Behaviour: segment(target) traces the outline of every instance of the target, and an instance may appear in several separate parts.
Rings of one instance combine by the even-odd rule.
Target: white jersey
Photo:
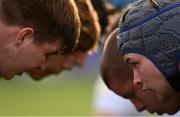
[[[94,94],[94,98],[93,107],[95,112],[97,113],[101,113],[105,112],[108,113],[112,113],[113,115],[126,116],[142,116],[151,115],[146,111],[140,112],[136,111],[136,110],[132,103],[127,99],[125,99],[119,96],[113,92],[108,89],[104,83],[101,78],[98,78],[95,84]]]
[[[109,90],[105,84],[102,80],[100,76],[95,83],[94,92],[94,98],[93,107],[95,112],[97,113],[101,113],[105,112],[108,113],[112,113],[113,115],[126,116],[142,116],[153,115],[146,111],[140,112],[136,111],[136,110],[133,104],[127,99],[125,99],[119,96],[110,90]],[[172,116],[180,116],[180,112],[177,112],[177,113]],[[169,116],[166,114],[162,115],[165,116]]]

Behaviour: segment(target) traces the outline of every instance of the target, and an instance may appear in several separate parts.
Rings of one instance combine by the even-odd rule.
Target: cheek
[[[85,62],[85,57],[82,57],[78,58],[74,60],[74,64],[79,65],[83,65]]]
[[[158,69],[152,66],[151,68],[150,66],[148,73],[146,74],[148,74],[147,78],[148,76],[147,82],[149,83],[148,86],[154,88],[156,90],[157,88],[158,90],[160,86],[166,83],[163,82],[165,82],[165,78],[160,72]]]
[[[153,92],[149,91],[145,91],[141,89],[138,89],[135,94],[136,97],[140,100],[141,100],[141,101],[147,110],[152,113],[159,111],[160,111],[159,108],[160,110],[161,104],[156,97]]]
[[[64,62],[65,61],[63,56],[53,56],[49,58],[47,62],[47,68],[50,72],[51,71],[54,69],[62,68],[62,65]]]
[[[87,56],[87,54],[85,53],[78,53],[76,56],[75,60],[75,64],[79,64],[82,65],[84,63]]]
[[[74,63],[74,59],[70,58],[67,58],[62,64],[62,70],[71,70],[75,62]]]
[[[75,58],[68,58],[70,59],[66,59],[68,60],[63,63],[65,63],[71,65],[69,66],[73,66],[76,60]]]
[[[29,57],[28,59],[24,59],[26,63],[26,61],[32,61],[30,62],[29,63],[30,69],[40,67],[44,64],[45,60],[44,56],[42,55],[43,56],[39,55],[36,55],[38,56],[30,55],[34,57]]]
[[[145,61],[144,64],[144,68],[145,72],[143,72],[147,74],[147,77],[151,77],[149,78],[153,79],[151,78],[156,79],[158,80],[160,77],[160,80],[163,76],[161,73],[153,63],[149,61]]]
[[[140,90],[136,92],[136,95],[138,98],[139,99],[146,105],[148,106],[146,107],[153,107],[158,104],[158,101],[153,92],[149,91],[145,91],[141,89],[138,89]]]
[[[38,50],[33,50],[33,49],[30,51],[22,52],[22,55],[26,58],[22,58],[22,61],[26,62],[27,60],[29,64],[30,67],[31,65],[32,69],[34,67],[40,67],[40,65],[42,65],[45,61],[45,57],[42,52],[41,52]],[[26,64],[25,62],[24,64]]]
[[[138,72],[143,82],[147,84],[146,85],[148,84],[155,83],[154,80],[157,80],[157,72],[155,71],[156,69],[152,66],[148,64],[144,63],[140,66],[139,67]]]

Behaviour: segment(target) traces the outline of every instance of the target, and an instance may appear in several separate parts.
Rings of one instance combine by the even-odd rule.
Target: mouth
[[[17,71],[15,72],[8,72],[5,74],[1,74],[2,77],[4,77],[4,79],[9,80],[13,79],[14,76],[20,76],[25,72],[23,71],[18,71],[20,72]]]
[[[62,69],[69,70],[73,69],[72,68],[72,65],[66,65],[62,67]]]
[[[138,112],[141,112],[145,110],[145,107],[140,109],[139,108]]]
[[[17,75],[21,76],[23,73],[24,72],[21,72],[17,73]]]
[[[157,112],[157,114],[161,116],[162,115],[165,113],[161,112]]]
[[[42,70],[41,67],[36,67],[34,68],[32,68],[25,71],[28,72],[29,72]]]
[[[18,73],[17,73],[13,72],[15,73],[3,74],[2,73],[2,77],[4,77],[4,79],[9,80],[11,80],[14,76],[20,74]]]
[[[1,75],[7,80],[10,80],[16,75],[6,76]]]

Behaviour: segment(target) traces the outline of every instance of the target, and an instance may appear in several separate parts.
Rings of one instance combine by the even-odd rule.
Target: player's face
[[[47,61],[45,61],[43,65],[44,65],[42,69],[39,69],[37,68],[29,70],[28,73],[33,79],[38,80],[42,79],[44,77],[49,75],[53,73],[54,74],[60,73],[63,69],[62,66],[63,65],[65,60],[65,56],[63,55],[52,55],[54,56],[50,56]]]
[[[130,100],[136,108],[138,111],[142,111],[145,109],[152,113],[165,114],[163,113],[173,114],[179,110],[179,101],[178,95],[176,95],[169,99],[168,101],[164,102],[159,101],[152,91],[145,91],[138,85],[139,87],[133,85],[133,79],[129,80],[126,78],[130,76],[130,74],[126,74],[126,76],[122,74],[120,74],[119,70],[113,70],[113,68],[108,70],[109,72],[110,73],[106,72],[108,74],[105,74],[108,80],[109,87],[109,88],[117,94],[119,94],[118,95]]]
[[[44,41],[45,42],[38,43],[36,42],[37,38],[43,38],[39,36],[35,38],[35,33],[34,29],[30,27],[14,26],[7,25],[0,21],[0,48],[1,46],[0,54],[1,58],[0,59],[0,74],[7,79],[11,79],[14,75],[18,74],[18,75],[30,69],[41,68],[43,65],[44,61],[46,61],[46,57],[52,55],[60,50],[61,46],[61,44],[60,40],[63,40],[59,37],[56,38],[52,37],[48,37],[53,39],[48,39],[53,41],[50,42]],[[44,40],[42,39],[37,39],[40,40]]]
[[[86,53],[82,52],[76,52],[72,53],[68,55],[54,55],[49,57],[47,61],[45,61],[43,65],[44,65],[42,69],[39,69],[37,68],[29,70],[28,73],[33,79],[38,80],[39,80],[51,74],[57,74],[63,71],[64,70],[70,70],[74,67],[72,66],[79,65],[83,65],[84,62],[87,55]]]
[[[140,101],[135,95],[134,90],[133,80],[129,80],[133,78],[133,75],[132,70],[130,70],[128,66],[124,64],[121,64],[125,67],[124,68],[122,67],[117,66],[119,65],[115,65],[113,66],[112,64],[112,67],[101,66],[101,73],[104,80],[105,78],[105,81],[108,87],[113,91],[120,96],[122,96],[122,97],[130,99],[131,101],[134,105],[138,111],[142,111],[144,110],[144,106]]]
[[[75,54],[74,63],[75,65],[82,66],[85,62],[86,56],[87,58],[87,53],[79,51],[78,50]]]
[[[45,61],[46,61],[46,57],[47,55],[51,55],[51,53],[54,53],[58,51],[58,48],[59,42],[55,42],[49,43],[51,42],[45,42],[41,44],[38,44],[34,43],[32,39],[26,39],[23,43],[17,47],[13,46],[13,44],[11,43],[6,43],[6,46],[4,43],[4,50],[3,47],[0,49],[4,51],[1,52],[1,63],[4,63],[0,65],[1,66],[0,70],[2,75],[7,79],[11,79],[14,75],[18,74],[19,75],[26,71],[30,70],[31,69],[38,69],[42,68]]]
[[[118,73],[119,75],[118,70],[115,75],[115,72],[111,70],[110,70],[108,74],[106,74],[106,77],[110,77],[108,81],[109,87],[110,89],[120,96],[126,99],[130,99],[130,100],[139,112],[143,111],[145,108],[145,107],[141,101],[136,97],[134,89],[133,82],[132,80],[128,80],[126,81],[122,80],[122,82],[120,79],[123,78],[117,75]],[[117,78],[121,78],[119,79],[117,79]]]
[[[175,95],[165,102],[159,101],[155,94],[153,93],[155,92],[149,91],[145,91],[141,89],[143,88],[139,87],[134,87],[135,95],[141,102],[149,112],[153,113],[156,112],[161,115],[162,114],[166,113],[169,114],[173,114],[179,110],[178,101],[178,97],[179,96]]]
[[[158,70],[150,60],[143,56],[139,54],[131,53],[124,56],[125,60],[129,66],[133,69],[134,77],[134,85],[142,85],[142,89],[145,90],[149,90],[154,92],[157,97],[160,101],[165,101],[174,95],[175,92],[169,84],[165,79],[165,78],[162,73]]]

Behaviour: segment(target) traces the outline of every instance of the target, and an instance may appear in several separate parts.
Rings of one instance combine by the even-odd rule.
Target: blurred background
[[[21,77],[17,76],[9,81],[4,80],[0,78],[0,116],[13,116],[11,115],[19,116],[23,115],[28,116],[32,116],[34,115],[39,116],[43,115],[45,116],[62,115],[66,116],[77,115],[85,115],[83,116],[93,115],[92,103],[93,97],[93,84],[99,73],[99,59],[101,55],[102,51],[102,47],[100,47],[98,53],[92,55],[88,57],[84,66],[75,68],[71,71],[67,72],[63,72],[58,75],[52,75],[40,81],[35,81],[30,78],[27,74],[23,74]]]
[[[112,110],[108,108],[116,109],[119,113],[119,107],[115,106],[119,100],[110,107],[108,102],[113,101],[109,101],[109,97],[103,97],[104,95],[103,93],[101,97],[101,92],[105,93],[109,90],[102,87],[106,88],[102,81],[99,84],[98,80],[100,79],[99,68],[99,63],[102,52],[103,47],[99,47],[98,52],[92,55],[87,58],[85,64],[81,67],[76,67],[71,71],[67,71],[63,72],[58,75],[52,75],[39,81],[35,81],[30,78],[26,73],[21,76],[17,76],[10,81],[4,80],[0,77],[0,116],[59,116],[63,115],[64,116],[86,116],[97,115],[102,108],[104,112],[110,111]],[[102,40],[107,37],[108,33],[118,26],[119,19],[122,8],[130,2],[136,1],[134,0],[91,0],[94,1],[94,7],[98,9],[95,9],[100,12],[99,17],[102,30],[102,34],[104,35]],[[97,1],[109,2],[109,4],[104,7]],[[111,13],[108,15],[106,11],[102,10],[104,8]],[[132,111],[129,107],[126,109]],[[113,99],[114,99],[114,94],[112,95]],[[133,110],[136,109],[132,106]],[[106,93],[109,95],[109,92]],[[124,105],[121,107],[124,108]],[[127,112],[129,115],[129,111]]]

